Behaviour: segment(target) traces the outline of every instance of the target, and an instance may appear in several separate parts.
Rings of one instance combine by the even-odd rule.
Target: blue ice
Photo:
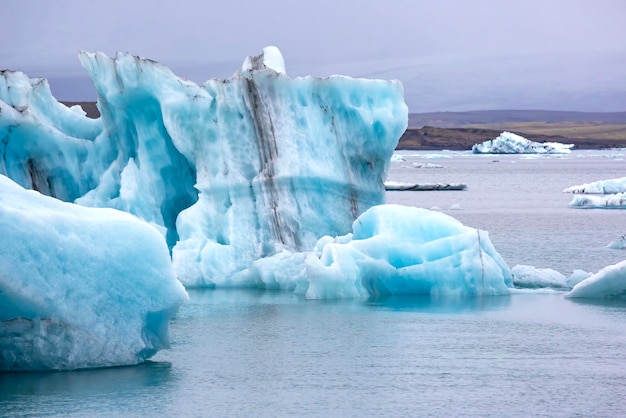
[[[169,347],[169,319],[187,298],[186,290],[176,278],[170,262],[167,246],[157,230],[130,214],[111,209],[87,208],[61,201],[21,187],[6,177],[0,175],[0,334],[0,370],[60,370],[137,364],[152,356],[160,349]]]

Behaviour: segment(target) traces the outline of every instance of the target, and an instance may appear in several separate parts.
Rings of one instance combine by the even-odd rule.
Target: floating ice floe
[[[618,193],[600,196],[580,195],[575,196],[569,203],[569,207],[573,208],[590,209],[626,209],[626,193]]]
[[[439,164],[427,163],[413,163],[413,167],[416,168],[444,168],[444,166]]]
[[[621,250],[626,249],[626,234],[625,234],[607,245],[608,248]]]
[[[538,268],[534,266],[524,265],[516,265],[510,270],[513,278],[513,284],[516,288],[527,289],[531,289],[548,288],[558,290],[569,290],[583,280],[593,275],[582,270],[574,270],[571,276],[567,277],[555,270],[548,268]]]
[[[621,178],[618,178],[587,183],[570,187],[563,190],[564,193],[587,194],[614,194],[626,192],[626,176]]]
[[[626,209],[626,177],[599,181],[570,187],[563,190],[563,192],[568,192],[578,194],[584,194],[585,196],[575,196],[569,204],[569,207],[576,208],[605,209]],[[599,196],[587,196],[590,194],[601,195]]]
[[[561,154],[570,153],[575,144],[565,144],[554,142],[550,142],[540,143],[529,140],[519,135],[504,131],[497,138],[473,145],[472,152],[476,154]]]
[[[547,268],[539,268],[527,265],[516,265],[510,270],[513,278],[513,285],[517,288],[543,288],[570,289],[567,285],[567,280],[565,276],[557,271]]]
[[[391,191],[445,191],[454,190],[458,191],[467,189],[467,185],[462,183],[409,183],[403,182],[385,181],[385,189]]]
[[[608,266],[572,287],[574,288],[565,296],[569,298],[603,298],[626,299],[626,260],[614,265]]]
[[[175,276],[165,241],[155,228],[127,213],[111,209],[87,208],[64,202],[23,188],[0,174],[0,317],[0,370],[60,370],[137,364],[152,356],[160,349],[169,347],[169,320],[187,298],[186,291]]]

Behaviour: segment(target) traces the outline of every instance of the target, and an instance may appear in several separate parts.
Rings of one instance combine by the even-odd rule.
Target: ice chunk
[[[626,176],[621,178],[618,178],[593,182],[570,187],[563,190],[563,192],[569,193],[586,194],[614,194],[626,192]]]
[[[136,364],[150,357],[158,350],[169,346],[168,326],[170,318],[187,298],[185,290],[174,274],[165,242],[157,230],[129,214],[111,209],[93,209],[62,202],[33,191],[25,190],[4,176],[0,176],[0,323],[0,370],[59,370]]]
[[[439,164],[427,163],[414,163],[412,164],[414,168],[444,168],[444,166]]]
[[[513,281],[509,268],[494,248],[486,232],[462,225],[459,221],[447,215],[422,209],[393,205],[380,205],[369,209],[353,223],[353,233],[334,238],[324,237],[319,240],[314,253],[281,253],[255,262],[252,268],[235,277],[238,285],[242,285],[289,290],[312,299],[418,294],[434,296],[464,296],[508,294]]]
[[[511,270],[514,286],[518,288],[543,288],[566,289],[570,288],[567,284],[567,278],[559,272],[549,268],[537,268],[533,266],[525,265],[516,265]]]
[[[626,249],[626,234],[613,241],[607,245],[608,248],[621,250]]]
[[[467,187],[467,185],[462,183],[419,183],[421,184],[413,183],[398,182],[392,181],[385,181],[385,186],[386,190],[397,191],[448,191],[452,190],[456,191],[465,190]]]
[[[569,298],[609,298],[626,299],[626,260],[613,265],[608,266],[586,279],[576,285],[566,296]]]
[[[599,196],[579,195],[575,196],[570,202],[568,206],[572,208],[593,209],[626,209],[626,193],[618,193]]]
[[[506,131],[501,133],[498,137],[493,140],[489,140],[482,143],[473,145],[472,150],[474,154],[560,154],[569,153],[575,144],[565,144],[553,142],[538,143],[527,139],[519,135]]]

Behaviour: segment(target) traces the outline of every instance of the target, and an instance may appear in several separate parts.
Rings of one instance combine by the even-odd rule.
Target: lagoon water
[[[151,362],[135,367],[54,373],[0,374],[0,416],[448,416],[624,416],[626,408],[626,303],[605,301],[576,301],[563,298],[563,293],[548,291],[526,291],[503,297],[435,301],[421,296],[372,300],[305,301],[286,293],[237,290],[193,290],[171,326],[172,350],[160,352]],[[626,175],[623,151],[576,151],[569,155],[544,157],[475,155],[464,152],[403,152],[405,161],[393,162],[388,179],[412,183],[461,182],[469,185],[466,191],[410,192],[388,192],[388,202],[443,210],[468,225],[489,231],[492,242],[510,265],[523,264],[553,268],[568,276],[575,268],[592,272],[626,258],[626,252],[605,248],[608,243],[626,233],[626,213],[619,210],[580,210],[566,207],[572,196],[560,191],[569,186]],[[413,162],[441,164],[442,168],[413,168]]]

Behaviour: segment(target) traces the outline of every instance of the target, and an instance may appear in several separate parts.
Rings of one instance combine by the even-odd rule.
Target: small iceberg
[[[510,270],[513,278],[513,285],[518,289],[542,289],[546,288],[558,290],[569,290],[579,283],[592,275],[592,273],[577,269],[573,271],[572,275],[567,277],[555,270],[548,268],[538,268],[534,266],[524,265],[516,265]]]
[[[444,166],[439,164],[429,163],[413,163],[413,167],[416,168],[443,168]]]
[[[575,144],[565,144],[554,142],[548,142],[540,143],[529,140],[519,135],[505,131],[500,134],[496,139],[486,141],[480,144],[474,144],[471,151],[475,154],[563,154],[570,153]]]
[[[626,209],[626,177],[618,178],[593,182],[570,187],[563,190],[562,192],[580,194],[584,196],[575,196],[569,204],[569,207],[574,208],[605,209]],[[587,196],[591,194],[598,196]]]
[[[567,279],[564,275],[557,271],[549,268],[539,268],[527,265],[516,265],[510,270],[513,278],[513,285],[517,288],[535,289],[540,288],[569,289],[567,285]]]
[[[573,208],[590,209],[626,209],[626,193],[617,193],[615,194],[603,195],[599,196],[579,195],[575,196],[569,204],[569,207]]]
[[[626,234],[625,234],[608,244],[607,247],[613,249],[622,250],[626,249]]]
[[[449,191],[453,190],[457,191],[466,189],[468,185],[461,183],[419,183],[421,184],[413,183],[408,183],[400,182],[388,181],[384,183],[385,185],[385,189],[389,191]]]
[[[590,277],[582,281],[573,288],[566,296],[568,298],[597,298],[626,299],[626,260],[606,267]]]
[[[564,193],[585,194],[614,194],[626,192],[626,177],[612,179],[602,180],[570,187],[563,190]]]

